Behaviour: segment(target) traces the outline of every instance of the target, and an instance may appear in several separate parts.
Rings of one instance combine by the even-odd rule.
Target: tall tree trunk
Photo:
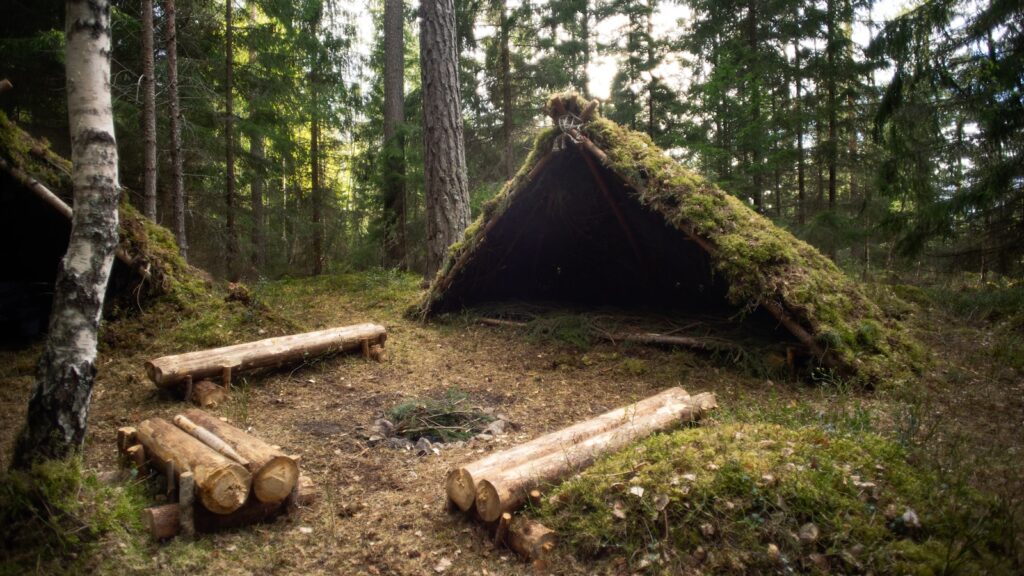
[[[802,226],[806,224],[806,199],[804,135],[804,127],[802,93],[802,81],[801,58],[799,39],[794,40],[795,60],[794,78],[795,88],[795,113],[797,124],[796,134],[797,140],[797,166],[798,188],[798,205],[797,216],[798,224]]]
[[[506,181],[511,179],[515,173],[512,133],[513,127],[512,92],[510,44],[510,26],[506,12],[506,2],[502,0],[498,3],[497,8],[500,12],[499,17],[499,32],[500,52],[499,57],[500,77],[502,96],[502,130],[504,157],[504,172]]]
[[[835,4],[836,0],[828,0],[826,13],[827,23],[827,42],[826,47],[827,69],[826,89],[827,89],[826,101],[828,120],[828,138],[827,153],[828,175],[828,209],[830,213],[835,211],[837,196],[838,132],[837,85],[836,54],[838,46],[835,34],[837,14]],[[836,260],[836,241],[834,232],[828,243],[827,249],[829,257]]]
[[[454,0],[438,0],[421,4],[420,58],[424,107],[423,122],[427,244],[428,251],[426,278],[432,278],[442,265],[448,247],[458,240],[469,223],[470,215],[458,73],[458,55],[456,47]]]
[[[47,341],[38,365],[37,384],[29,404],[26,425],[19,436],[14,453],[13,466],[26,468],[35,460],[65,457],[79,448],[84,440],[94,376],[98,331],[105,292],[118,240],[118,162],[110,88],[110,69],[111,37],[109,0],[68,0],[66,4],[66,65],[68,113],[72,144],[74,207],[69,245],[59,268]]]
[[[756,210],[760,213],[764,213],[764,186],[762,168],[761,145],[762,141],[761,137],[761,86],[760,80],[757,76],[760,70],[748,70],[748,76],[753,84],[750,88],[752,120],[752,129],[757,130],[757,140],[753,142],[748,141],[751,158],[753,198]],[[751,58],[757,58],[759,48],[758,29],[757,0],[750,0],[747,9],[746,34]],[[754,66],[758,65],[755,61]]]
[[[143,100],[142,125],[144,149],[144,182],[143,186],[144,214],[153,221],[157,221],[157,153],[155,99],[155,80],[154,61],[153,0],[142,0],[140,19],[142,26],[141,42],[143,77],[142,76]]]
[[[252,233],[251,238],[253,246],[252,259],[252,264],[256,271],[261,274],[264,270],[266,257],[264,198],[264,183],[265,172],[264,168],[265,156],[264,141],[263,136],[254,129],[250,135],[250,151],[253,162],[253,172],[250,191],[250,199],[252,206]]]
[[[226,153],[225,157],[226,167],[225,198],[226,254],[226,273],[229,281],[237,281],[240,275],[238,257],[239,249],[235,218],[235,205],[236,197],[235,184],[233,81],[233,0],[227,0],[225,11],[225,63],[226,67],[225,88],[225,141]]]
[[[404,53],[404,0],[386,0],[384,10],[385,67],[384,77],[384,246],[387,266],[406,268],[406,199],[405,166],[404,107],[404,74],[405,70]]]
[[[322,190],[320,156],[320,126],[318,113],[314,112],[310,130],[310,152],[312,212],[313,235],[312,250],[313,254],[312,275],[319,275],[323,273],[324,255],[323,251],[324,241],[322,215]]]
[[[250,161],[252,172],[252,178],[250,186],[250,200],[252,212],[252,222],[251,235],[252,249],[251,264],[258,276],[264,272],[266,257],[266,220],[264,207],[266,200],[264,196],[265,179],[266,177],[264,139],[257,124],[263,120],[258,94],[249,94],[249,116],[252,127],[249,132],[250,144]],[[251,22],[256,23],[259,15],[256,4],[250,0],[249,7]],[[259,55],[255,49],[250,47],[248,57],[250,64],[256,63]]]
[[[580,41],[583,47],[583,52],[582,57],[583,67],[581,75],[579,90],[582,95],[589,99],[589,67],[591,59],[590,18],[591,13],[590,0],[583,0],[579,16],[581,18],[580,31]]]
[[[172,199],[174,217],[173,222],[174,231],[181,255],[187,260],[188,256],[188,245],[186,231],[186,200],[184,188],[181,128],[182,118],[179,99],[177,73],[176,0],[165,0],[166,20],[166,36],[168,95],[171,139]]]

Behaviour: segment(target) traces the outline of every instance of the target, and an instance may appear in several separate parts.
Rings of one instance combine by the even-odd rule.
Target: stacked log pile
[[[173,424],[161,418],[151,418],[140,423],[137,428],[118,429],[118,450],[126,461],[136,466],[141,474],[158,473],[166,477],[168,494],[177,496],[177,503],[145,509],[142,520],[154,538],[163,539],[183,533],[188,535],[268,521],[301,505],[311,504],[317,496],[314,484],[306,477],[300,475],[297,458],[285,454],[279,449],[207,413],[193,409],[173,417]]]
[[[183,398],[204,407],[214,407],[223,400],[234,376],[241,371],[263,368],[273,368],[341,352],[360,351],[365,357],[379,361],[385,360],[384,346],[387,336],[385,328],[376,324],[364,323],[312,332],[278,337],[218,348],[162,357],[145,363],[146,373],[158,388],[177,391]],[[222,384],[216,384],[215,379],[219,379]]]
[[[690,396],[683,388],[674,387],[640,401],[540,437],[510,449],[495,453],[449,472],[446,479],[446,490],[449,509],[464,511],[494,530],[496,544],[506,545],[530,561],[543,564],[544,556],[555,546],[556,536],[553,531],[536,522],[523,517],[514,517],[513,513],[528,502],[539,502],[544,488],[554,485],[589,467],[599,456],[622,449],[627,445],[651,434],[683,423],[696,421],[705,413],[717,406],[714,394],[707,393]]]

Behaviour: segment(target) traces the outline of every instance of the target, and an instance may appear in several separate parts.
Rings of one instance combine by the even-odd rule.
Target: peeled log
[[[365,323],[313,332],[279,337],[219,348],[163,357],[147,362],[145,366],[149,378],[160,388],[172,387],[190,376],[196,381],[207,378],[222,377],[225,367],[231,367],[233,372],[258,368],[275,367],[321,355],[351,350],[361,350],[364,342],[382,345],[386,339],[386,330],[380,325]]]
[[[652,413],[666,403],[683,401],[689,398],[688,392],[678,387],[674,387],[635,403],[605,413],[596,417],[540,437],[510,449],[495,453],[449,472],[446,478],[446,491],[449,499],[463,511],[472,509],[476,497],[478,480],[486,477],[495,471],[509,468],[554,452],[559,452],[590,437],[606,432],[642,415]]]
[[[294,459],[286,455],[279,449],[217,418],[197,409],[189,409],[183,414],[188,420],[210,432],[229,446],[248,463],[248,468],[252,474],[253,491],[257,499],[266,503],[278,503],[284,501],[296,485],[299,475],[298,466]]]
[[[505,512],[511,512],[523,505],[529,498],[530,492],[541,485],[555,483],[588,466],[600,455],[618,450],[630,443],[657,431],[663,430],[680,423],[698,419],[702,412],[716,406],[714,395],[707,393],[683,399],[673,399],[665,403],[652,413],[639,415],[614,429],[584,440],[578,443],[519,464],[489,470],[485,476],[481,476],[477,485],[476,510],[481,519],[488,522],[496,520]]]
[[[249,495],[252,476],[242,465],[217,453],[195,438],[161,418],[151,418],[139,424],[137,434],[139,440],[145,448],[146,457],[157,462],[156,470],[166,471],[170,463],[176,476],[189,470],[193,473],[197,495],[204,506],[214,513],[225,514],[235,511],[245,503]]]

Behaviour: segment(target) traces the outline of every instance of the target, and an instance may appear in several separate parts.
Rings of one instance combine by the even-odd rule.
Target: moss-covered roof
[[[131,302],[137,304],[149,298],[165,296],[187,301],[199,291],[207,291],[201,272],[187,264],[181,256],[175,240],[171,232],[146,218],[123,198],[119,210],[120,236],[120,248],[132,265],[135,280],[122,286],[131,291]],[[7,166],[7,172],[19,172],[37,181],[70,205],[73,197],[71,162],[53,151],[47,141],[32,137],[0,111],[0,157]]]
[[[869,383],[909,375],[917,363],[917,348],[901,327],[868,298],[855,281],[846,276],[829,258],[698,175],[686,169],[658,148],[647,135],[627,129],[592,112],[583,114],[588,102],[572,93],[553,96],[546,108],[555,119],[568,113],[588,118],[575,134],[582,143],[592,142],[603,164],[626,183],[637,201],[662,215],[667,222],[699,243],[709,254],[714,270],[728,283],[727,299],[734,305],[752,310],[757,307],[772,308],[794,323],[790,331],[803,332],[822,353],[822,362]],[[542,131],[522,168],[486,206],[478,219],[466,230],[463,240],[452,246],[446,261],[421,303],[420,311],[425,317],[439,312],[447,290],[459,280],[459,274],[485,240],[490,229],[537,174],[553,149],[566,143],[557,126]]]

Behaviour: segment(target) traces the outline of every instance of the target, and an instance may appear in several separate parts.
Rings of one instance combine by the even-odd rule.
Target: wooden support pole
[[[195,482],[193,472],[185,472],[180,475],[179,479],[178,502],[180,523],[182,533],[188,537],[194,536],[195,532],[194,516],[195,502]]]
[[[129,448],[137,443],[137,430],[133,427],[122,427],[117,430],[117,449],[119,454],[122,458],[126,458],[128,449]]]
[[[142,444],[136,444],[127,448],[126,453],[128,461],[132,463],[136,470],[139,477],[145,477],[148,473],[148,468],[146,462],[146,453]]]
[[[185,376],[185,391],[184,398],[185,402],[190,402],[192,399],[194,391],[192,375]]]

